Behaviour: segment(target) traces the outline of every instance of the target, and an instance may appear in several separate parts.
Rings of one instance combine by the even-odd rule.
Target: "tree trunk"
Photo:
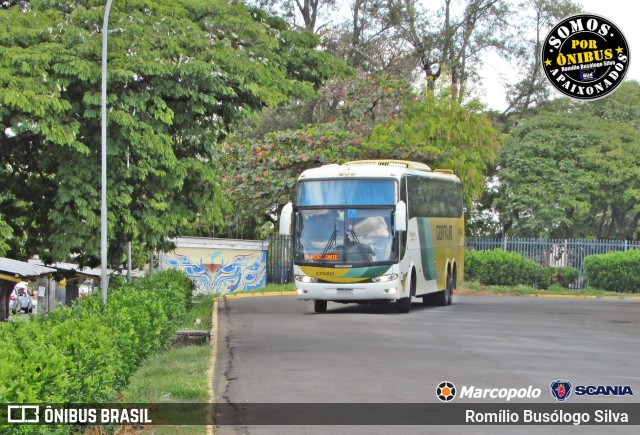
[[[10,294],[15,284],[14,282],[0,279],[0,321],[7,321],[9,317],[9,311],[8,307],[9,299]]]

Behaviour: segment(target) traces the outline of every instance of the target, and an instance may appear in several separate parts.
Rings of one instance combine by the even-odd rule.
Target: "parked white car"
[[[86,279],[83,283],[79,285],[79,291],[80,295],[92,294],[94,287],[94,281],[91,279]]]
[[[33,300],[29,294],[28,289],[28,284],[25,282],[19,282],[14,288],[9,298],[9,308],[14,314],[20,311],[20,312],[29,313],[33,312],[34,306]]]

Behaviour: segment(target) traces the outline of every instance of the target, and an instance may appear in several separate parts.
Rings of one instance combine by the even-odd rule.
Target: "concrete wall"
[[[266,280],[266,264],[268,243],[260,241],[202,238],[179,238],[174,241],[177,248],[172,252],[160,254],[160,269],[176,268],[184,271],[196,284],[195,294],[216,294],[240,291],[252,290],[264,287]]]

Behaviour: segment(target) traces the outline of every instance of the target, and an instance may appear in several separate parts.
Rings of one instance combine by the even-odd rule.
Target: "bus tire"
[[[396,309],[398,313],[409,313],[411,309],[411,297],[405,297],[407,298],[403,298],[396,300]]]
[[[396,300],[396,309],[398,313],[409,313],[411,309],[411,298],[415,295],[416,291],[416,279],[415,270],[412,270],[409,291],[409,297]]]
[[[327,301],[325,300],[314,300],[314,311],[317,313],[326,313],[327,309]]]
[[[434,296],[436,305],[440,306],[444,306],[451,305],[452,301],[452,296],[454,284],[454,280],[452,276],[448,273],[447,277],[445,290],[437,292]]]
[[[454,289],[456,289],[456,276],[455,271],[454,269],[454,273],[451,277],[447,301],[447,305],[451,305],[453,300],[453,297]]]

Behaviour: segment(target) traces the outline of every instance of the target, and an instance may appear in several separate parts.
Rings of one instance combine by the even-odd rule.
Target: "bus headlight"
[[[372,278],[372,281],[375,282],[388,282],[396,280],[398,278],[398,274],[394,273],[395,274],[384,275]]]
[[[318,282],[318,279],[316,278],[305,275],[295,275],[294,277],[296,281],[300,281],[306,283],[313,283]]]

